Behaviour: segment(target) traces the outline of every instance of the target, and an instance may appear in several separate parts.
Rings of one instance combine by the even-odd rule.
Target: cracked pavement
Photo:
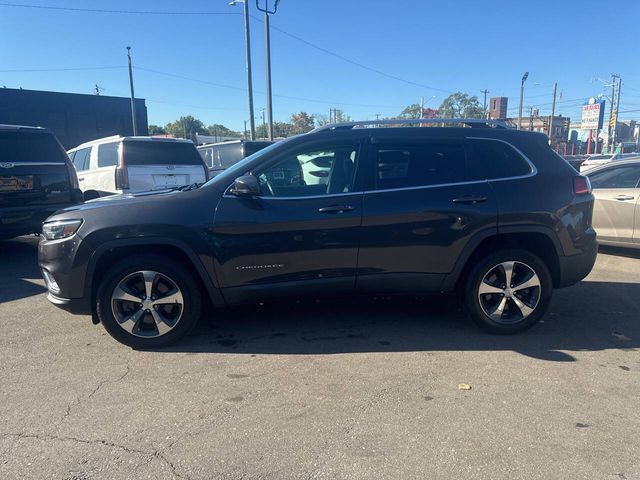
[[[478,331],[447,297],[425,298],[301,301],[212,312],[188,339],[166,350],[140,352],[119,345],[87,317],[73,317],[47,303],[36,263],[36,238],[0,242],[0,326],[0,479],[269,479],[418,478],[441,479],[640,479],[640,301],[640,253],[603,250],[591,275],[577,286],[555,292],[552,308],[544,323],[523,334],[509,337],[491,336]],[[472,385],[469,391],[458,390],[460,382]]]

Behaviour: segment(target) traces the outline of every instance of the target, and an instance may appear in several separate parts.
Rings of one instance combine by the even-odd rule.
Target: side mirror
[[[258,180],[254,175],[248,174],[237,178],[229,192],[230,194],[238,196],[247,196],[252,197],[259,196],[261,193],[260,186]]]

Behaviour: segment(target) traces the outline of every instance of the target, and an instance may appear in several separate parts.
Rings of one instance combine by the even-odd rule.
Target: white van
[[[209,177],[207,168],[191,140],[157,137],[145,137],[135,136],[127,137],[113,136],[85,143],[67,152],[77,171],[79,184],[86,200],[114,194],[127,193],[164,189],[205,182]]]

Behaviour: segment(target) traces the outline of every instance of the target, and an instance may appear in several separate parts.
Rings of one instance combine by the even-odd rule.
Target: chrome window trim
[[[538,171],[536,167],[526,155],[514,145],[504,140],[487,137],[464,137],[469,140],[484,140],[500,142],[506,144],[515,150],[527,163],[532,170],[527,174],[517,176],[459,182],[429,185],[414,186],[388,189],[375,189],[356,192],[350,192],[346,193],[308,196],[286,197],[257,196],[253,198],[268,199],[297,200],[306,198],[311,199],[346,196],[347,195],[381,193],[425,189],[480,184],[489,182],[517,180],[521,179],[530,178],[537,175]],[[225,190],[223,197],[232,198],[240,198],[226,193],[232,185],[231,183]]]
[[[509,146],[517,152],[529,165],[531,169],[531,173],[519,176],[499,178],[495,179],[486,179],[489,181],[512,180],[510,179],[527,178],[536,175],[538,172],[536,167],[530,159],[519,149],[514,145],[504,140],[495,138],[470,136],[466,139],[473,140],[485,140],[499,142],[503,143]]]
[[[37,166],[56,165],[66,165],[66,163],[64,162],[7,162],[5,163],[10,163],[14,166]]]
[[[319,195],[305,196],[285,197],[263,196],[256,196],[250,198],[269,200],[290,200],[313,199],[318,199],[336,197],[341,197],[345,196],[363,194],[367,192],[361,191],[356,192],[350,192],[334,194]],[[238,196],[226,193],[226,192],[232,186],[228,187],[223,195],[223,198],[244,198]]]
[[[483,183],[499,181],[507,181],[528,178],[535,176],[538,172],[534,164],[530,161],[528,157],[516,147],[510,143],[503,140],[486,137],[465,137],[466,139],[473,140],[487,140],[505,143],[515,150],[527,163],[530,166],[531,170],[528,174],[517,176],[497,178],[495,179],[486,179],[460,182],[444,183],[440,184],[416,186],[387,189],[379,189],[369,190],[364,193],[401,191],[434,188],[479,184]]]

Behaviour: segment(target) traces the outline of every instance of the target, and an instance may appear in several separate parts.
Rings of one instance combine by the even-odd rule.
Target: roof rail
[[[431,118],[429,119],[403,119],[359,121],[337,123],[324,125],[311,130],[309,133],[315,133],[328,130],[349,129],[362,126],[411,124],[463,124],[473,128],[492,128],[511,129],[508,125],[502,121],[470,118]]]

